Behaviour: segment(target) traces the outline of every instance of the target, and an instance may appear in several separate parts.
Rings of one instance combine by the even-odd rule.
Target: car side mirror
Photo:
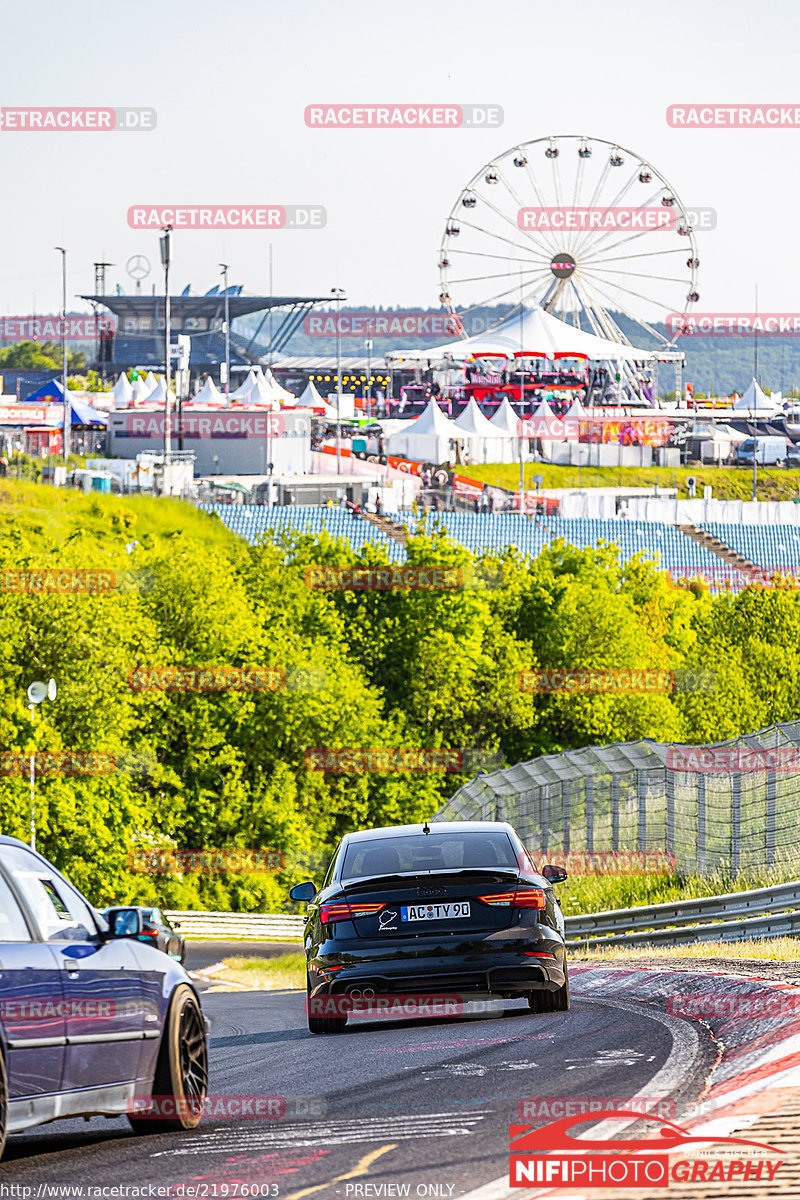
[[[109,926],[109,936],[113,938],[138,937],[143,932],[143,921],[142,916],[138,909],[133,907],[121,907],[108,909],[105,916]]]
[[[181,923],[179,922],[172,922],[172,928],[175,929],[180,929],[181,927]]]
[[[542,876],[552,884],[564,882],[568,878],[568,873],[564,868],[550,864],[546,864],[541,871]]]
[[[312,881],[307,881],[292,887],[289,894],[291,899],[300,902],[308,902],[312,901],[317,893],[316,885]]]

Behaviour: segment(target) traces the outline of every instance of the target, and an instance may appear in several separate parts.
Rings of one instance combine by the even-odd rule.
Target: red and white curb
[[[727,1136],[750,1127],[766,1113],[773,1112],[800,1090],[800,978],[796,983],[718,972],[698,972],[656,967],[573,966],[570,971],[571,991],[575,1000],[621,1001],[649,1005],[662,1021],[702,1020],[718,1045],[718,1057],[699,1101],[678,1117],[678,1123],[696,1135]],[[723,1002],[762,1001],[762,1008],[779,997],[798,997],[787,1006],[797,1012],[784,1016],[738,1016],[705,1014],[701,1017],[668,1016],[677,1001],[711,995]],[[579,1200],[577,1189],[510,1187],[507,1174],[464,1195],[459,1200],[516,1200],[564,1194]],[[595,1138],[602,1129],[602,1122],[581,1131],[586,1136],[590,1128]],[[648,1085],[648,1095],[655,1094]]]

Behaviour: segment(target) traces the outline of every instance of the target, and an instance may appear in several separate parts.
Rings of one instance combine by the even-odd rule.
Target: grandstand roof
[[[163,311],[165,295],[142,294],[132,295],[81,295],[82,299],[104,306],[121,318],[141,319],[152,316],[155,310]],[[270,309],[296,305],[309,305],[330,298],[317,296],[238,296],[228,295],[227,302],[231,320],[252,313]],[[170,295],[170,303],[173,319],[179,320],[186,317],[216,317],[224,313],[226,301],[224,294],[198,296]]]
[[[337,360],[335,356],[292,356],[279,359],[273,363],[273,370],[326,370],[335,371],[337,366]],[[339,363],[343,372],[366,371],[369,367],[372,371],[388,369],[386,359],[381,357],[373,357],[369,360],[365,357],[350,357],[340,357]]]

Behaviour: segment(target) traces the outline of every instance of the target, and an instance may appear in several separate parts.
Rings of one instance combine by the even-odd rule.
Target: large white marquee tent
[[[656,352],[635,347],[580,330],[538,307],[506,318],[495,327],[483,333],[437,346],[421,349],[399,349],[386,354],[389,365],[412,364],[423,366],[456,361],[463,362],[483,356],[503,355],[511,359],[522,352],[545,355],[550,358],[572,354],[585,357],[593,361],[644,362],[650,361]]]

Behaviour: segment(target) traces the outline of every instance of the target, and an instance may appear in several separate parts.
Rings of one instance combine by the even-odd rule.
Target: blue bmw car
[[[52,1120],[96,1115],[127,1116],[136,1132],[150,1133],[194,1128],[200,1122],[207,1090],[207,1030],[198,997],[185,970],[173,959],[139,940],[143,920],[138,908],[111,908],[103,918],[50,862],[16,839],[0,835],[0,1155],[8,1135]]]

